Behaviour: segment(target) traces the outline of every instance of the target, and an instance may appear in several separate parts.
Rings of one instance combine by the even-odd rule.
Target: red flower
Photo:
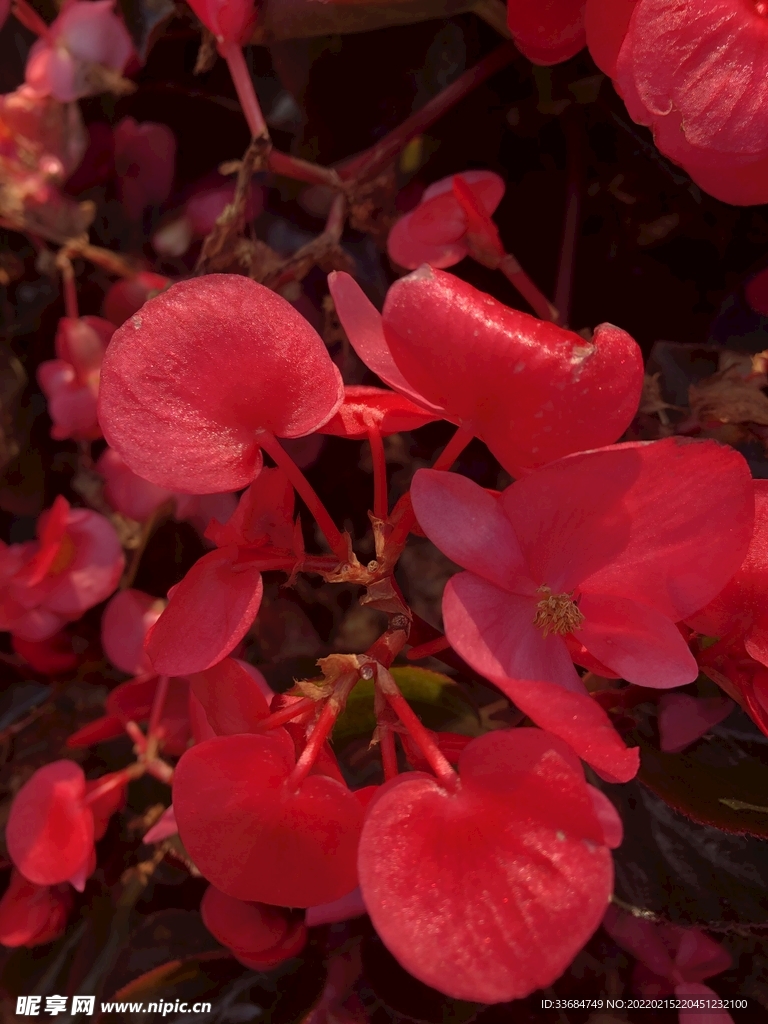
[[[151,674],[152,666],[144,650],[144,641],[149,630],[157,620],[165,607],[166,602],[134,589],[124,589],[115,594],[106,606],[102,619],[101,632],[102,647],[108,659],[120,670],[134,676]]]
[[[382,436],[414,430],[441,417],[397,393],[379,388],[360,385],[349,385],[344,387],[344,401],[332,418],[320,429],[320,433],[354,439],[364,439],[373,428]]]
[[[269,289],[241,276],[216,274],[178,283],[149,301],[115,333],[103,364],[98,414],[107,439],[137,475],[169,490],[198,494],[238,489],[250,483],[261,469],[260,433],[295,438],[316,431],[332,416],[343,400],[343,384],[322,340],[288,302]]]
[[[213,886],[209,886],[202,899],[200,910],[205,926],[221,943],[229,948],[241,963],[255,970],[268,970],[285,960],[298,954],[306,943],[306,927],[300,918],[292,918],[284,909],[259,903],[241,901],[230,896]]]
[[[596,61],[613,79],[633,119],[652,128],[658,149],[683,167],[704,190],[724,201],[742,206],[768,202],[768,84],[763,73],[768,59],[768,12],[764,4],[731,0],[636,0],[587,0],[587,39]]]
[[[103,300],[103,314],[111,323],[120,326],[142,307],[147,300],[163,291],[171,283],[169,278],[147,271],[141,271],[135,277],[118,280],[111,285]]]
[[[89,440],[100,438],[101,433],[96,414],[100,373],[105,351],[115,330],[114,325],[99,317],[86,316],[75,319],[65,317],[60,320],[55,341],[57,359],[41,362],[37,372],[38,381],[48,400],[48,410],[53,423],[51,435],[56,440],[68,439]]]
[[[507,0],[507,23],[517,47],[535,64],[550,65],[569,59],[586,45],[584,22],[584,9],[586,0],[540,0],[536,4],[526,0]]]
[[[504,180],[494,172],[478,170],[446,177],[430,185],[424,192],[419,205],[400,219],[390,231],[387,242],[388,254],[395,263],[412,270],[425,263],[437,268],[451,267],[470,253],[470,242],[467,236],[470,228],[466,211],[461,203],[462,193],[456,191],[454,181],[458,178],[466,185],[475,200],[487,215],[490,226],[490,239],[486,240],[486,246],[497,242],[501,257],[504,253],[490,217],[499,205],[505,190]]]
[[[446,635],[457,652],[512,699],[536,723],[567,740],[576,752],[605,776],[624,782],[636,772],[637,752],[626,750],[600,707],[588,697],[571,660],[583,647],[594,662],[636,684],[667,689],[694,681],[699,668],[675,624],[708,602],[734,573],[750,542],[754,506],[749,469],[740,454],[711,442],[691,443],[671,439],[647,444],[629,444],[576,455],[547,466],[512,485],[497,499],[464,477],[426,470],[418,471],[412,487],[413,506],[422,529],[445,554],[468,571],[451,578],[442,598]]]
[[[70,892],[67,886],[41,886],[29,881],[14,869],[11,873],[10,882],[0,902],[0,944],[12,948],[23,946],[32,947],[50,942],[59,937],[65,930],[67,917],[72,903]]]
[[[599,925],[612,891],[613,873],[609,848],[621,843],[621,826],[616,812],[604,796],[586,784],[580,762],[562,741],[537,729],[517,729],[491,732],[469,743],[459,758],[460,787],[446,792],[434,777],[412,772],[384,786],[369,808],[361,836],[358,866],[363,896],[375,928],[400,963],[420,980],[455,998],[494,1003],[523,997],[556,979]]]
[[[133,117],[125,117],[114,127],[115,153],[115,165],[118,181],[118,196],[130,219],[139,220],[146,206],[160,206],[169,196],[173,182],[176,148],[176,139],[170,128],[162,124],[151,122],[137,123]]]
[[[124,556],[117,536],[111,524],[104,516],[87,509],[72,509],[64,497],[59,496],[50,510],[38,519],[38,540],[0,548],[0,628],[26,640],[40,641],[52,636],[66,623],[78,619],[84,611],[106,599],[116,587],[124,567]]]
[[[603,926],[614,941],[637,958],[633,979],[633,991],[640,996],[661,997],[675,995],[680,998],[718,998],[717,994],[702,981],[731,967],[733,959],[723,947],[697,928],[687,928],[669,924],[658,924],[632,916],[611,904],[606,913]],[[733,1024],[733,1018],[723,1009],[711,1009],[697,1014],[713,1024]],[[691,1012],[680,1011],[680,1022],[690,1019]]]
[[[382,316],[372,306],[352,278],[340,272],[328,276],[337,311],[357,354],[383,381],[419,405],[458,424],[482,439],[501,463],[512,475],[575,451],[611,443],[627,428],[637,408],[642,384],[642,359],[638,346],[628,334],[610,325],[600,325],[590,343],[579,335],[510,308],[451,275],[425,267],[397,281],[389,290]]]
[[[38,17],[36,23],[27,18],[21,4],[17,2],[17,11],[26,25],[41,34],[41,38],[30,49],[25,75],[27,84],[40,96],[52,96],[60,102],[68,102],[102,92],[103,86],[91,76],[91,65],[97,64],[119,73],[123,72],[133,52],[133,45],[124,24],[114,12],[114,0],[68,0],[55,20],[47,27]]]

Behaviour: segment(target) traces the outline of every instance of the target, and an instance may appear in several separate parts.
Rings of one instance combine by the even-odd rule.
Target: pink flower
[[[105,480],[104,495],[107,501],[116,511],[139,522],[146,522],[163,504],[172,503],[175,519],[190,521],[202,534],[212,519],[225,524],[237,508],[237,496],[230,492],[217,494],[193,495],[178,493],[160,487],[134,474],[113,449],[107,448],[98,459],[95,467]]]
[[[123,72],[133,52],[131,39],[122,21],[114,12],[114,0],[69,0],[62,8],[61,12],[50,26],[39,25],[29,26],[42,35],[30,51],[26,69],[26,82],[40,96],[50,95],[61,102],[68,102],[104,91],[101,81],[91,79],[91,65],[98,65],[118,73]]]
[[[57,359],[41,362],[37,373],[38,381],[48,400],[48,408],[53,424],[51,435],[56,440],[71,438],[79,440],[92,440],[100,437],[101,433],[96,414],[101,364],[108,344],[115,330],[114,325],[99,317],[87,316],[74,319],[65,317],[60,320],[55,341]]]
[[[14,868],[11,873],[9,884],[0,902],[0,944],[10,948],[22,946],[31,947],[48,943],[59,937],[65,930],[67,917],[72,905],[72,899],[68,887],[62,885],[52,886],[38,885],[25,879],[21,873]]]
[[[387,242],[388,255],[396,264],[413,270],[425,263],[438,268],[451,267],[470,253],[469,227],[467,213],[461,201],[462,194],[456,192],[454,183],[457,178],[465,184],[488,218],[491,230],[486,245],[498,242],[498,234],[490,218],[502,199],[505,188],[503,179],[493,172],[478,170],[449,176],[433,183],[424,192],[419,205],[400,219],[390,231]],[[505,255],[499,241],[500,256]]]
[[[540,0],[536,4],[526,0],[507,0],[507,23],[516,45],[534,64],[551,65],[569,59],[586,45],[584,22],[585,0]]]
[[[103,516],[88,509],[71,508],[64,496],[58,496],[50,510],[39,516],[37,541],[0,547],[0,628],[27,640],[43,640],[54,635],[65,623],[76,620],[85,611],[107,598],[116,588],[124,567],[124,557],[119,540],[110,522]]]
[[[518,480],[497,498],[461,476],[421,469],[412,485],[413,506],[422,529],[441,551],[467,571],[448,580],[442,602],[446,636],[459,655],[496,685],[540,726],[562,737],[604,776],[623,782],[635,775],[638,752],[626,750],[600,707],[588,696],[571,660],[601,669],[644,687],[671,688],[694,681],[699,669],[675,623],[708,603],[734,572],[749,545],[754,513],[751,478],[745,461],[734,451],[711,442],[691,443],[671,439],[648,444],[627,444],[568,457]]]
[[[721,200],[740,206],[768,202],[768,91],[764,71],[768,57],[768,12],[764,4],[734,0],[691,0],[683,5],[677,0],[588,0],[586,16],[587,40],[597,64],[611,76],[634,121],[651,127],[657,146],[666,155],[683,166],[699,186]]]
[[[147,206],[160,206],[169,196],[173,181],[175,166],[176,140],[172,130],[165,125],[148,121],[138,124],[133,117],[125,117],[114,127],[115,153],[115,167],[118,179],[118,195],[129,217],[138,221]]]
[[[724,948],[699,929],[682,927],[671,924],[657,924],[641,918],[636,918],[611,904],[605,915],[603,926],[614,941],[637,958],[633,979],[633,989],[636,994],[649,997],[670,996],[717,999],[717,993],[702,983],[706,979],[731,967],[733,959]],[[681,1024],[691,1018],[706,1019],[707,1024],[733,1024],[733,1017],[723,1009],[713,1009],[696,1013],[680,1011]]]
[[[642,383],[642,356],[631,336],[610,324],[599,325],[590,343],[579,335],[506,306],[451,275],[427,266],[395,282],[388,292],[382,315],[378,313],[349,274],[329,274],[329,286],[340,318],[357,354],[384,382],[422,408],[456,423],[483,440],[502,465],[514,475],[572,452],[612,443],[625,431],[637,409]]]
[[[140,271],[134,278],[117,280],[111,285],[104,298],[102,308],[104,315],[111,323],[120,326],[141,308],[146,301],[165,290],[171,283],[169,278],[147,271]]]

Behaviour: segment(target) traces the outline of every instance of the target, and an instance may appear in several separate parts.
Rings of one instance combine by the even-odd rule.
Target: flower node
[[[544,638],[551,633],[559,635],[564,635],[572,632],[580,627],[585,617],[578,607],[571,594],[553,594],[548,586],[542,586],[536,591],[544,595],[537,605],[534,620],[534,624],[542,631]]]

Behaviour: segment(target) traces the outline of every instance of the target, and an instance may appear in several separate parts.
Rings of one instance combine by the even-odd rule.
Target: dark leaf
[[[175,4],[170,0],[119,0],[119,6],[122,12],[126,25],[131,36],[140,59],[144,62],[152,46],[161,33],[165,24],[173,15],[175,11]]]

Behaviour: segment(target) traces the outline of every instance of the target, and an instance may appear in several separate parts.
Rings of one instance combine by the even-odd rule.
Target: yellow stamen
[[[533,624],[540,629],[545,637],[552,633],[559,635],[565,635],[572,632],[580,627],[585,617],[578,607],[571,594],[553,594],[550,588],[546,586],[540,586],[537,591],[545,596],[538,602]]]

